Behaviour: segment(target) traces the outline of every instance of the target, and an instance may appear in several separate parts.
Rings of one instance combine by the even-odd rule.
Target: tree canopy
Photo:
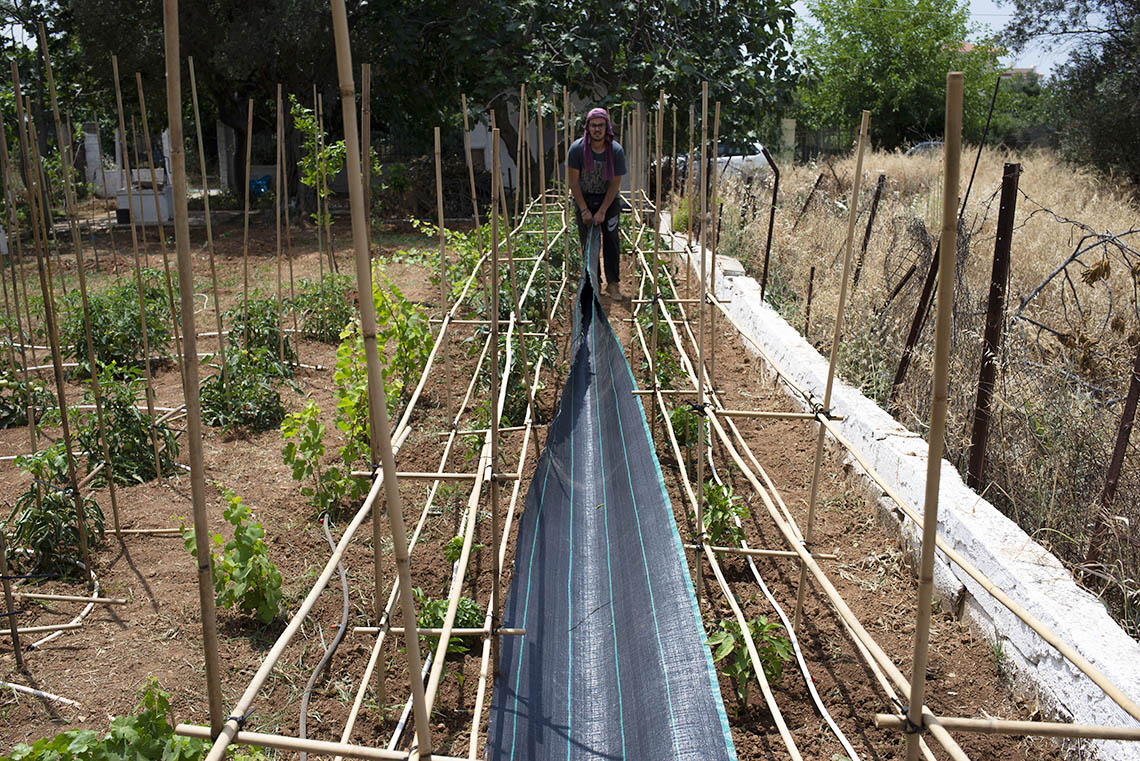
[[[1066,46],[1072,49],[1068,60],[1056,70],[1050,83],[1052,113],[1062,154],[1075,161],[1122,173],[1136,183],[1140,183],[1140,100],[1135,96],[1140,90],[1140,3],[1136,0],[1012,0],[1016,15],[1003,34],[1003,39],[1017,50],[1033,41],[1049,47]]]
[[[967,44],[967,39],[977,31],[969,25],[968,5],[961,0],[887,0],[872,7],[843,0],[807,0],[815,22],[802,32],[800,50],[807,60],[808,76],[800,93],[799,115],[809,128],[832,126],[854,128],[863,109],[871,110],[871,139],[882,148],[890,149],[941,135],[944,126],[945,78],[948,71],[963,71],[965,84],[963,129],[966,139],[979,140],[984,127],[990,94],[998,73],[997,58],[1000,51],[993,43]]]

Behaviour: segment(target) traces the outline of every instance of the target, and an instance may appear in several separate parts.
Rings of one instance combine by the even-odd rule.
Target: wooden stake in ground
[[[389,431],[389,424],[376,337],[377,323],[372,291],[371,267],[367,226],[364,212],[359,149],[355,115],[355,98],[345,5],[343,0],[332,0],[333,19],[346,148],[346,159],[362,333],[366,352],[371,432],[370,447],[374,463],[379,459],[382,463],[392,545],[398,572],[406,645],[405,649],[413,699],[413,707],[419,755],[426,758],[431,757],[432,741],[421,676],[421,664],[415,606],[411,585],[407,541],[400,494]],[[376,562],[376,620],[383,614],[382,582]],[[373,511],[374,549],[381,547],[383,536],[377,529],[379,525],[378,514]]]
[[[719,128],[721,103],[717,101],[715,105],[711,174],[711,198],[709,214],[702,216],[702,227],[706,222],[709,226],[711,238],[710,294],[716,299],[716,266],[719,231],[720,208],[718,202],[719,168],[717,161],[719,146]],[[709,328],[710,345],[709,360],[709,373],[710,385],[715,389],[715,372],[717,337],[716,321],[717,309],[710,309],[709,318],[710,323]]]
[[[275,208],[276,232],[277,324],[279,359],[279,364],[285,366],[283,311],[284,307],[282,291],[282,245],[281,210],[283,202],[281,190],[281,182],[283,170],[282,154],[283,132],[283,123],[282,88],[280,82],[277,86],[277,97],[275,155],[276,164],[275,175]]]
[[[43,311],[51,350],[58,405],[61,411],[61,425],[64,443],[69,488],[75,507],[81,559],[84,566],[84,575],[90,588],[93,582],[92,570],[87,543],[87,531],[83,497],[78,488],[66,394],[55,314],[54,297],[45,260],[47,256],[47,238],[40,204],[45,203],[39,180],[38,163],[34,152],[36,144],[34,126],[30,121],[26,123],[17,67],[14,60],[11,65],[21,151],[25,172],[26,195],[33,227],[37,265],[43,301]]]
[[[321,223],[324,227],[327,246],[330,272],[338,272],[335,256],[335,248],[332,236],[331,225],[331,213],[329,203],[327,161],[324,142],[325,136],[323,125],[323,95],[317,93],[317,108],[318,146],[320,189],[318,203],[318,209],[323,204],[323,209],[320,213]]]
[[[540,205],[543,223],[542,242],[544,275],[543,286],[544,310],[548,320],[552,319],[550,300],[550,276],[548,244],[548,226],[547,215],[545,158],[542,109],[543,105],[542,94],[540,90],[536,95],[538,156]]]
[[[439,330],[444,334],[444,343],[441,347],[445,357],[445,408],[449,418],[453,416],[451,387],[452,383],[452,368],[446,333],[450,314],[449,305],[451,301],[448,277],[448,258],[446,250],[446,236],[443,197],[442,178],[441,140],[440,129],[437,125],[434,129],[434,149],[439,245],[440,278],[441,307],[444,311],[444,317]]]
[[[687,156],[685,178],[682,188],[682,194],[687,212],[686,251],[691,253],[694,211],[692,199],[693,179],[695,162],[694,157],[695,107],[690,104],[689,111],[689,150]],[[685,274],[685,298],[691,298],[691,267],[686,267]]]
[[[318,129],[316,119],[318,108],[318,95],[317,88],[314,82],[312,89],[313,97],[313,117],[314,133],[312,137],[314,146],[317,146],[317,176],[313,179],[316,183],[313,189],[317,204],[316,218],[317,238],[317,248],[320,277],[323,283],[324,275],[324,258],[325,250],[323,242],[322,221],[322,211],[321,184],[319,178],[320,170],[321,138],[317,131]]]
[[[136,72],[136,80],[144,137],[144,144],[146,151],[156,218],[157,236],[159,240],[169,306],[177,360],[180,372],[184,372],[184,366],[181,360],[181,337],[176,304],[174,299],[168,252],[166,242],[161,207],[156,178],[156,170],[153,158],[153,151],[142,85],[141,73]]]
[[[844,261],[826,384],[823,401],[823,414],[830,414],[830,401],[844,324],[845,307],[852,264],[852,248],[862,174],[862,167],[870,115],[869,111],[864,110],[859,135],[844,253]],[[823,453],[826,433],[825,427],[820,422],[816,442],[813,475],[809,499],[807,522],[803,541],[810,546],[814,535],[814,520],[819,491]],[[794,625],[798,631],[806,591],[807,569],[801,559],[796,607],[794,617]]]
[[[203,197],[207,243],[212,289],[215,306],[215,318],[218,342],[218,348],[222,377],[222,387],[228,395],[228,388],[226,375],[225,338],[222,319],[220,296],[217,277],[210,207],[210,192],[207,175],[196,88],[196,81],[193,57],[188,57],[188,63],[195,123],[200,171],[202,178]]]
[[[293,253],[291,237],[291,223],[289,207],[289,200],[290,196],[288,181],[289,176],[286,145],[287,141],[283,141],[279,147],[277,161],[281,168],[282,196],[284,208],[285,242],[285,254],[288,267],[291,303],[295,305],[296,300],[293,260]],[[291,308],[294,334],[299,333],[298,324],[298,312],[297,308]]]
[[[99,128],[99,117],[97,113],[94,121],[95,131],[96,152],[99,159],[99,168],[101,181],[105,194],[110,197],[106,179],[106,169],[104,165]],[[118,273],[116,252],[118,250],[114,232],[116,224],[114,206],[112,207],[109,214],[110,218],[108,228],[111,242],[110,251],[112,262],[112,269],[115,274]],[[97,198],[96,193],[92,193],[93,201]]]
[[[370,115],[371,65],[367,63],[362,63],[361,112],[361,145],[362,179],[364,191],[364,206],[368,224],[369,239],[371,243],[372,222],[371,149],[370,130],[371,126]]]
[[[933,577],[938,521],[938,500],[948,398],[949,362],[953,308],[955,257],[948,255],[941,258],[939,266],[932,397],[928,443],[927,477],[923,516],[922,549],[919,576],[918,605],[908,711],[908,727],[922,727],[933,591]],[[946,83],[942,227],[941,237],[942,251],[957,252],[957,208],[961,151],[963,76],[961,72],[949,72]],[[908,761],[918,761],[920,734],[907,731],[906,739]]]
[[[706,418],[705,379],[705,320],[707,296],[706,291],[706,250],[704,243],[706,195],[701,192],[701,217],[702,221],[698,246],[700,252],[698,322],[698,361],[696,370],[698,386],[697,404],[699,417]],[[700,418],[698,428],[696,508],[696,531],[702,546],[709,541],[704,525],[704,468],[706,440],[706,426],[704,420]],[[706,154],[708,99],[708,82],[703,82],[702,87],[702,120],[701,153],[702,163]],[[701,552],[696,552],[695,557],[696,580],[694,584],[699,605],[701,597],[701,584],[703,573],[701,561]],[[692,218],[692,204],[690,198],[689,209]],[[690,169],[693,162],[690,155]]]
[[[497,476],[497,466],[499,427],[499,351],[498,347],[499,305],[498,253],[499,243],[499,202],[503,195],[499,144],[500,134],[498,129],[492,129],[492,186],[490,287],[491,295],[490,326],[491,367],[490,378],[490,424],[491,509],[493,569],[492,588],[489,604],[493,630],[499,627],[498,609],[500,592],[499,546],[500,542],[499,495],[499,482]],[[492,638],[492,673],[498,673],[499,637]]]
[[[250,348],[249,343],[249,317],[248,310],[249,288],[249,269],[248,256],[251,178],[252,121],[253,117],[253,98],[248,99],[247,114],[244,200],[243,219],[243,246],[242,251],[243,273],[243,294],[242,298],[243,336],[242,350],[248,352]]]
[[[64,182],[66,215],[68,219],[76,262],[81,298],[85,341],[96,413],[96,420],[99,441],[106,468],[114,531],[118,534],[121,529],[113,467],[106,435],[106,430],[100,381],[100,373],[94,350],[81,237],[76,216],[76,204],[71,183]],[[40,40],[57,137],[63,134],[45,28],[42,21],[39,26]],[[72,165],[70,149],[65,149],[65,144],[57,139],[57,145],[61,166],[68,167]]]
[[[220,684],[220,665],[217,647],[214,594],[211,571],[210,538],[205,505],[205,479],[202,440],[196,337],[193,263],[190,252],[182,113],[177,0],[164,0],[165,57],[170,138],[176,250],[183,323],[186,329],[183,383],[187,414],[191,488],[196,541],[199,597],[201,608],[208,699],[212,734],[216,736],[222,729],[224,717]]]
[[[520,85],[519,92],[517,131],[517,141],[515,157],[516,175],[513,191],[514,197],[514,218],[518,218],[519,214],[522,183],[522,175],[524,140],[526,105],[526,83]]]
[[[475,228],[477,250],[482,251],[481,244],[481,234],[478,201],[470,143],[470,133],[466,99],[465,94],[461,94],[461,109],[463,113],[465,158],[468,169],[470,189],[473,209],[473,217]],[[480,278],[482,279],[482,272]]]
[[[659,334],[659,309],[661,305],[661,293],[658,279],[659,273],[661,209],[662,156],[661,141],[664,125],[664,91],[660,89],[659,94],[656,123],[656,158],[655,191],[653,221],[654,226],[653,237],[653,246],[651,258],[651,272],[653,293],[651,306],[652,312],[652,327],[650,349],[650,370],[654,389],[658,388],[656,365]],[[657,415],[651,414],[651,438],[656,439]]]
[[[146,305],[141,270],[141,266],[133,198],[134,194],[127,146],[125,120],[116,55],[112,57],[112,65],[115,87],[123,166],[125,172],[135,277],[140,309],[140,329],[143,347],[143,362],[146,393],[147,412],[150,423],[151,438],[157,478],[163,477],[155,416],[155,396],[151,366],[151,356],[149,346]]]
[[[2,583],[5,606],[5,612],[8,622],[8,626],[12,644],[13,652],[17,667],[22,670],[24,666],[17,625],[17,611],[15,607],[15,601],[12,593],[6,554],[7,549],[5,539],[4,531],[0,530],[0,583]]]

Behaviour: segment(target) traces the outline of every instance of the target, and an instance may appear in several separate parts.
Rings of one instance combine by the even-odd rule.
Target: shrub
[[[255,432],[267,430],[278,426],[284,417],[285,411],[274,380],[281,369],[275,347],[272,353],[262,346],[249,352],[235,347],[227,353],[225,371],[210,378],[203,384],[201,392],[202,420],[208,425],[230,429],[243,427]]]
[[[139,290],[133,277],[122,277],[113,282],[105,292],[89,294],[88,301],[93,347],[96,361],[103,365],[114,365],[124,372],[131,368],[141,368],[144,360],[140,313]],[[142,290],[146,319],[146,332],[152,363],[167,356],[171,339],[169,303],[163,282],[163,273],[145,268],[142,272]],[[61,342],[66,348],[66,353],[77,361],[79,375],[90,375],[83,316],[79,293],[72,291],[69,295]]]
[[[99,386],[103,397],[104,426],[109,451],[114,453],[113,470],[116,484],[125,485],[144,483],[157,478],[152,431],[157,436],[160,449],[159,458],[163,472],[168,474],[173,467],[179,450],[178,443],[170,426],[165,422],[152,421],[138,405],[145,391],[137,370],[122,371],[113,363],[102,370]],[[91,415],[87,424],[78,430],[77,437],[87,456],[89,471],[104,461],[97,420]],[[99,483],[105,483],[105,474],[100,474]],[[93,401],[93,395],[88,391],[86,400]],[[124,376],[122,382],[115,379],[121,372]]]
[[[447,599],[434,599],[427,596],[422,589],[416,588],[413,592],[419,611],[417,615],[417,625],[422,628],[443,628],[448,603]],[[483,624],[483,613],[477,601],[467,597],[459,597],[454,628],[480,628]],[[476,636],[469,637],[452,637],[449,641],[447,651],[449,655],[462,655],[468,653],[478,640]],[[429,647],[433,652],[439,641],[439,635],[432,635],[424,638],[429,642]]]
[[[735,523],[734,518],[746,519],[750,514],[747,508],[733,493],[731,487],[726,484],[720,484],[710,480],[704,484],[704,499],[703,520],[704,528],[713,544],[721,546],[736,546],[745,538],[743,529]]]
[[[101,737],[93,730],[70,730],[49,738],[40,739],[30,746],[21,743],[14,746],[10,757],[11,761],[157,761],[196,761],[204,756],[206,749],[203,739],[181,737],[175,734],[171,723],[170,694],[160,689],[153,679],[147,684],[134,716],[122,716],[113,718],[107,733]]]
[[[335,344],[339,339],[341,331],[352,321],[356,313],[350,294],[351,285],[348,276],[335,273],[327,273],[322,280],[304,278],[299,281],[299,292],[290,304],[290,308],[299,314],[300,322],[300,335],[306,338]]]
[[[14,507],[2,529],[11,533],[8,542],[8,559],[14,567],[30,573],[67,573],[73,570],[80,558],[80,534],[75,512],[75,502],[70,488],[61,486],[68,481],[67,459],[62,442],[34,454],[17,457],[15,464],[37,481],[15,499]],[[83,500],[87,547],[93,548],[104,535],[104,515],[94,499],[86,496]]]
[[[262,524],[250,518],[249,509],[235,492],[223,487],[223,497],[227,502],[222,515],[233,527],[234,538],[223,545],[224,537],[215,533],[212,538],[213,545],[222,549],[221,555],[216,555],[211,551],[212,573],[217,605],[224,608],[238,607],[243,612],[253,614],[264,623],[272,622],[280,614],[282,604],[281,575],[268,557],[264,540],[265,533]],[[182,524],[181,528],[186,549],[197,557],[195,530]]]

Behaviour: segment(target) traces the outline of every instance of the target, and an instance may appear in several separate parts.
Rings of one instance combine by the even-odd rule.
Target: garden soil
[[[93,554],[102,595],[127,599],[125,606],[97,606],[84,625],[25,655],[27,671],[17,671],[8,639],[0,641],[2,678],[77,700],[77,708],[6,691],[0,694],[0,751],[75,727],[105,731],[111,717],[132,712],[148,679],[170,692],[175,721],[208,724],[196,572],[181,536],[135,535],[106,539]],[[911,659],[916,584],[897,542],[836,458],[828,457],[816,527],[816,547],[839,556],[822,564],[857,616],[906,673]],[[307,504],[282,457],[279,431],[251,434],[205,428],[204,448],[211,530],[230,536],[221,516],[220,486],[235,489],[265,528],[268,554],[282,574],[286,608],[296,611],[331,552],[314,508]],[[801,642],[818,692],[863,759],[903,758],[902,734],[873,727],[873,713],[898,709],[887,702],[821,593],[809,587]],[[1035,718],[1037,705],[1015,699],[1007,688],[1000,648],[942,610],[933,621],[928,692],[933,709],[950,715]],[[375,638],[350,627],[375,624],[372,535],[367,522],[358,531],[344,558],[350,596],[349,631],[311,697],[308,736],[337,741]],[[246,729],[295,735],[304,685],[340,622],[343,592],[335,575],[256,699]],[[799,521],[805,517],[815,433],[810,422],[742,419],[738,424]],[[267,625],[230,610],[218,610],[223,702],[229,712],[285,625],[283,619]],[[454,483],[439,489],[412,556],[413,585],[432,597],[445,596],[451,569],[442,548],[457,533],[469,488]],[[380,674],[369,690],[350,742],[386,747],[409,695],[402,638],[392,635],[382,649]],[[440,466],[441,432],[449,430],[442,372],[431,376],[410,437],[396,459],[400,471],[470,470],[469,446],[462,445]],[[792,409],[722,321],[717,327],[717,386],[729,408]],[[480,660],[469,656],[449,663],[431,719],[436,751],[466,756]],[[192,514],[188,473],[179,471],[159,481],[117,491],[123,528],[175,527]],[[773,691],[805,758],[830,760],[845,757],[810,702],[799,671],[789,665]],[[757,687],[741,702],[729,677],[721,676],[722,689],[740,759],[781,759],[787,757]],[[435,241],[411,234],[385,234],[374,253],[407,297],[438,314],[438,287],[413,249],[431,250]],[[293,386],[281,390],[290,412],[313,400],[332,432],[334,346],[303,340],[297,346],[300,361],[323,369],[299,369]],[[1045,740],[961,734],[958,741],[974,759],[1061,759],[1061,749]],[[216,227],[223,309],[240,300],[243,277],[241,222]],[[276,243],[271,219],[251,227],[250,278],[262,290],[275,290]],[[486,601],[492,573],[490,523],[484,502],[475,535],[482,548],[473,558],[464,593]],[[723,473],[751,510],[745,525],[750,546],[783,549],[780,538],[741,477]],[[728,557],[721,566],[750,617],[775,615],[740,558]],[[756,563],[781,606],[793,610],[798,567],[788,558],[762,558]],[[682,536],[694,536],[672,453],[659,445],[661,462]],[[72,604],[26,602],[20,626],[67,622],[79,610]],[[314,232],[294,232],[294,277],[315,277],[319,271]],[[702,557],[701,600],[707,629],[730,613]],[[623,345],[629,347],[631,288],[627,274],[622,299],[602,299]],[[168,365],[156,374],[157,404],[172,407],[183,402],[178,370]],[[429,482],[402,483],[409,534],[421,516]],[[0,497],[8,504],[27,487],[28,479],[8,461],[0,462]],[[534,460],[532,442],[516,494],[512,481],[503,486],[503,505],[522,507]],[[128,273],[129,249],[111,257],[109,234],[99,233],[102,269]],[[27,429],[0,430],[0,456],[28,452]],[[209,275],[202,230],[194,228],[194,259],[200,294]],[[540,422],[550,419],[557,396],[556,380],[548,375],[538,403]],[[351,273],[347,221],[334,229],[339,269]],[[506,470],[515,470],[523,434],[505,433],[502,449]],[[473,361],[460,341],[451,351],[457,378],[469,377]],[[50,579],[36,591],[82,594],[82,584]],[[396,577],[388,539],[379,548],[387,581]],[[198,331],[213,331],[213,302],[198,311]],[[333,536],[338,538],[354,507],[332,518]],[[104,488],[96,495],[111,525],[110,505]],[[502,586],[509,584],[513,545],[512,535]],[[77,403],[83,392],[72,383],[67,401]],[[216,339],[203,337],[198,350],[211,351]],[[93,288],[108,278],[90,270]],[[118,229],[115,240],[124,246],[130,236]],[[570,329],[565,310],[556,330]],[[640,359],[631,363],[640,383]],[[202,377],[214,370],[203,362]]]

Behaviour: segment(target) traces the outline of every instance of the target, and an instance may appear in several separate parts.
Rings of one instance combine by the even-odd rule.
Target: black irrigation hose
[[[306,739],[306,722],[310,697],[315,684],[320,675],[328,665],[336,649],[344,638],[347,628],[349,613],[349,594],[347,588],[346,574],[343,565],[339,561],[337,567],[341,583],[343,596],[343,605],[342,618],[336,634],[328,646],[320,661],[310,677],[303,692],[300,711],[300,736],[302,740]],[[322,525],[327,540],[334,551],[337,545],[333,540],[328,527],[328,515],[323,516]],[[303,751],[299,754],[301,761],[307,761],[307,753]]]

